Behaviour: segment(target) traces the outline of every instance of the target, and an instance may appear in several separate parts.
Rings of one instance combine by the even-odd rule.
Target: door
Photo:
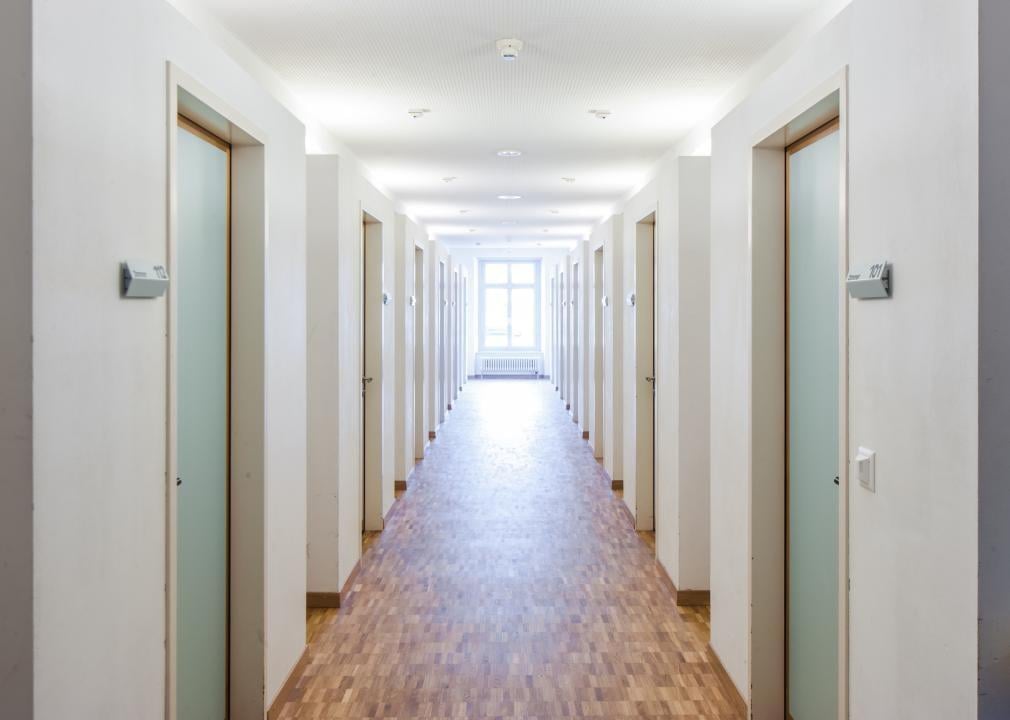
[[[567,299],[564,272],[560,272],[559,277],[559,342],[560,346],[559,361],[559,379],[560,391],[562,400],[567,400],[567,388],[566,384],[567,374],[566,369],[568,348],[566,315],[567,313]]]
[[[427,381],[424,364],[425,335],[424,308],[427,302],[426,285],[424,275],[424,251],[420,248],[415,248],[414,255],[415,284],[414,329],[414,365],[414,398],[415,432],[414,453],[415,459],[423,458],[427,435],[425,425],[426,411],[424,399],[424,392]]]
[[[446,367],[447,363],[446,350],[447,319],[446,278],[446,270],[445,263],[440,260],[439,265],[438,318],[438,386],[437,390],[438,404],[438,423],[444,422],[448,400],[446,396]]]
[[[572,271],[572,287],[571,310],[572,325],[571,332],[572,341],[571,376],[571,403],[573,420],[578,422],[580,418],[579,393],[581,366],[580,359],[579,331],[580,325],[579,320],[580,264],[575,262]]]
[[[636,376],[635,391],[635,412],[637,433],[635,466],[636,482],[636,517],[638,530],[653,530],[655,526],[654,506],[655,390],[656,386],[655,369],[655,262],[655,216],[636,224],[635,308]]]
[[[793,720],[820,720],[838,716],[838,614],[839,336],[839,209],[840,177],[839,138],[837,124],[789,148],[787,155],[787,368],[787,511],[788,525],[787,548],[787,687],[788,707]]]
[[[602,449],[604,398],[604,325],[602,301],[604,292],[603,248],[594,252],[594,291],[593,295],[594,339],[593,349],[594,357],[593,363],[594,371],[594,393],[593,416],[590,420],[593,424],[593,450],[596,457],[603,457]]]
[[[221,720],[228,715],[229,493],[229,341],[230,313],[229,290],[229,223],[230,147],[180,116],[177,134],[177,424],[177,656],[177,715],[180,720]]]
[[[363,398],[362,439],[363,531],[378,531],[382,529],[382,483],[383,383],[382,360],[384,321],[382,223],[367,214],[363,219],[362,233],[363,253],[363,278],[362,282],[363,326],[362,348],[363,352],[362,392]]]

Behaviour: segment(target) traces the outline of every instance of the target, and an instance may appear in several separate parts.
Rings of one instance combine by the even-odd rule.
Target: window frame
[[[480,258],[478,272],[479,285],[478,294],[479,306],[478,329],[479,348],[482,353],[502,353],[541,352],[542,310],[541,284],[542,280],[542,264],[539,258],[489,258]],[[514,289],[533,289],[535,301],[534,310],[534,343],[531,345],[513,346],[512,293]],[[486,292],[489,289],[506,289],[508,299],[507,318],[507,345],[498,347],[489,347],[486,342],[486,313],[487,309]],[[513,283],[512,278],[512,265],[534,265],[534,283]],[[486,269],[488,265],[507,265],[507,281],[503,283],[489,283],[486,279]]]

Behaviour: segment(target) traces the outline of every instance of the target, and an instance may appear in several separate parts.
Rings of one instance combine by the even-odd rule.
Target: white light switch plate
[[[875,451],[863,447],[859,447],[856,459],[856,472],[859,483],[863,488],[875,493]]]

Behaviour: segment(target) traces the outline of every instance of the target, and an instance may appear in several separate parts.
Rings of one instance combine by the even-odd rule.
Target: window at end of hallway
[[[540,351],[540,260],[482,260],[480,264],[479,283],[479,331],[481,351]]]

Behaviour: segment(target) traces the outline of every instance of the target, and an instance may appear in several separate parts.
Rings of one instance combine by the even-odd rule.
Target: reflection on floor
[[[510,380],[471,382],[381,534],[373,539],[344,608],[309,614],[310,660],[279,718],[564,718],[744,718],[727,691],[727,680],[708,649],[708,610],[676,607],[658,572],[648,538],[635,533],[609,482],[547,382]]]

